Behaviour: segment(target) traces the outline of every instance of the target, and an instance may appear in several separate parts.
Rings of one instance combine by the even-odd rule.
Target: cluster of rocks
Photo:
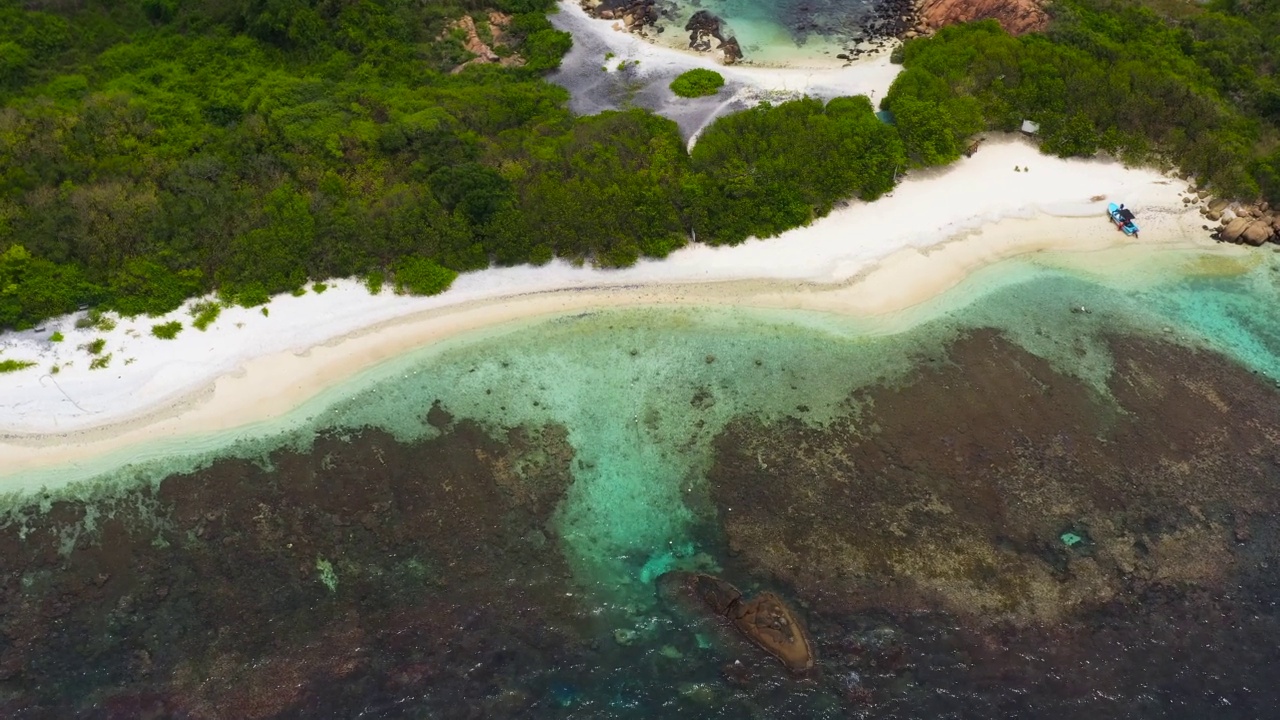
[[[716,50],[722,52],[722,60],[727,66],[743,58],[743,53],[738,40],[733,36],[726,37],[723,33],[723,22],[719,17],[706,10],[698,10],[685,25],[685,30],[689,32],[689,49],[701,52]],[[712,44],[713,39],[716,44]]]
[[[862,35],[868,38],[836,55],[838,59],[849,61],[855,60],[862,56],[873,56],[887,49],[894,47],[893,38],[899,36],[906,37],[898,33],[890,35]]]
[[[863,55],[872,55],[892,47],[892,38],[904,37],[906,33],[917,34],[916,23],[915,0],[884,0],[865,6],[861,4],[851,5],[843,0],[794,0],[778,10],[781,23],[788,28],[797,44],[802,45],[812,36],[828,39],[842,38],[844,47],[837,58],[851,60]]]
[[[963,20],[934,23],[926,21],[917,10],[921,0],[883,0],[852,15],[849,8],[836,0],[800,0],[783,10],[781,19],[799,44],[811,36],[842,37],[850,43],[835,57],[849,62],[865,55],[874,55],[891,48],[896,38],[909,39],[930,34],[940,25]],[[587,14],[595,18],[615,21],[614,28],[643,36],[662,33],[664,28],[659,21],[676,21],[678,8],[672,0],[580,0],[580,5]],[[744,51],[739,41],[729,33],[724,19],[702,8],[695,12],[683,27],[689,34],[689,48],[694,51],[718,53],[725,64],[732,64],[744,59]]]
[[[654,25],[664,15],[656,0],[582,0],[581,6],[588,14],[600,19],[619,21],[626,30],[635,32]]]
[[[875,5],[871,12],[871,17],[863,22],[863,27],[868,37],[879,40],[883,40],[892,37],[905,37],[917,27],[917,12],[915,0],[886,0]]]
[[[616,21],[615,28],[645,36],[649,33],[660,34],[664,27],[658,24],[659,20],[674,20],[676,7],[673,3],[659,0],[581,0],[580,5],[587,14],[595,18]],[[743,58],[742,46],[734,36],[726,36],[723,20],[709,11],[699,10],[689,19],[684,28],[689,34],[689,49],[699,52],[718,52],[722,62],[727,65],[735,63]]]
[[[845,33],[857,43],[847,48],[843,52],[835,56],[839,59],[851,61],[865,55],[874,55],[893,47],[896,38],[909,39],[924,35],[931,34],[931,30],[919,21],[915,0],[887,0],[873,6],[867,18],[859,21],[855,29]]]
[[[1280,212],[1264,201],[1253,204],[1234,203],[1224,199],[1210,199],[1206,191],[1195,191],[1191,189],[1183,199],[1184,204],[1203,203],[1200,212],[1206,219],[1219,224],[1215,226],[1205,225],[1218,241],[1259,246],[1267,242],[1280,243]]]
[[[477,26],[471,16],[465,15],[450,25],[449,29],[461,29],[466,35],[464,46],[465,50],[472,53],[475,57],[453,68],[451,73],[456,74],[461,72],[469,66],[479,64],[500,64],[507,67],[523,65],[524,61],[518,54],[510,53],[505,57],[499,56],[493,48],[503,45],[505,40],[505,30],[511,21],[511,16],[492,10],[488,15],[488,25],[493,47],[481,40]]]

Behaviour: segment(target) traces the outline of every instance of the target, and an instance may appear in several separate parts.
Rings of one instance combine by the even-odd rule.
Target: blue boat
[[[1108,214],[1113,223],[1122,231],[1127,235],[1132,236],[1136,238],[1140,229],[1134,220],[1134,213],[1122,204],[1110,203],[1108,207]]]

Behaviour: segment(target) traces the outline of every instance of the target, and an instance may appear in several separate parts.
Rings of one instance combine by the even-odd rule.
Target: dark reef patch
[[[949,701],[918,694],[912,712],[968,711],[1042,717],[1059,702],[1074,704],[1054,717],[1218,716],[1250,717],[1280,700],[1280,691],[1260,679],[1280,672],[1280,623],[1274,601],[1280,570],[1274,561],[1280,493],[1280,449],[1276,445],[1280,392],[1247,370],[1212,353],[1126,336],[1106,339],[1116,366],[1105,397],[989,330],[977,330],[953,343],[946,363],[926,363],[899,385],[857,392],[858,415],[824,428],[741,419],[721,433],[710,481],[731,557],[726,569],[790,589],[821,618],[810,626],[830,671],[868,672],[864,651],[877,643],[847,629],[849,619],[888,612],[884,632],[906,640],[901,662],[885,682],[949,689]],[[1207,647],[1217,655],[1205,666]]]
[[[709,463],[705,487],[689,478],[678,496],[699,520],[667,548],[636,548],[626,589],[596,587],[571,565],[575,525],[561,524],[566,503],[591,487],[578,471],[612,459],[556,421],[495,431],[437,392],[411,394],[396,408],[439,436],[406,443],[380,431],[330,432],[258,460],[223,459],[200,471],[148,484],[107,488],[93,502],[36,496],[0,527],[0,718],[186,718],[819,718],[824,717],[1259,718],[1280,707],[1280,562],[1280,394],[1270,381],[1217,354],[1074,323],[1059,334],[1090,332],[1089,378],[1109,363],[1107,381],[1084,381],[990,329],[977,329],[902,348],[904,371],[847,396],[838,380],[870,356],[836,342],[786,356],[785,371],[768,376],[796,393],[802,377],[831,378],[837,418],[820,411],[824,381],[788,417],[736,417],[718,434],[699,420],[684,425],[715,439],[711,454],[681,433],[673,450]],[[629,422],[638,444],[676,423],[741,405],[717,376],[705,375],[640,413],[581,416],[600,423]],[[760,346],[687,352],[681,370],[761,373]],[[760,633],[806,627],[803,672],[787,672]],[[627,519],[627,496],[610,494],[606,519]],[[616,357],[658,353],[627,339]],[[512,399],[537,383],[511,380]],[[715,573],[713,585],[685,582]]]
[[[0,531],[0,715],[7,717],[263,717],[380,715],[406,702],[433,717],[486,716],[493,704],[529,705],[533,696],[514,680],[529,667],[553,668],[571,642],[578,611],[564,597],[566,576],[547,521],[570,482],[571,453],[561,428],[515,429],[500,443],[464,420],[438,439],[407,445],[373,430],[352,438],[320,436],[309,452],[277,451],[267,467],[241,460],[224,460],[192,475],[168,477],[156,489],[138,487],[89,505],[60,502],[44,513],[30,507],[27,531],[14,522]]]

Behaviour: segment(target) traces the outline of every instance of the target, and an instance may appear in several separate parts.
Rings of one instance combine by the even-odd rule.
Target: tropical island
[[[946,0],[746,5],[718,0],[500,0],[480,4],[441,0],[0,0],[0,567],[0,716],[249,718],[322,717],[1060,717],[1263,717],[1276,706],[1280,516],[1274,421],[1280,413],[1280,253],[1275,252],[1280,182],[1277,4]]]
[[[1076,0],[1055,4],[1049,31],[1012,38],[989,20],[909,41],[896,53],[905,70],[877,102],[795,100],[728,116],[704,130],[690,153],[673,123],[638,108],[578,118],[567,111],[565,91],[542,77],[558,66],[573,40],[546,20],[551,3],[502,3],[474,17],[448,4],[363,3],[356,7],[254,4],[238,8],[192,3],[95,3],[57,14],[6,2],[3,99],[6,125],[2,146],[0,327],[24,328],[85,305],[128,315],[168,313],[187,298],[215,291],[226,301],[250,306],[332,277],[386,278],[420,272],[452,273],[565,258],[613,268],[666,254],[690,241],[729,245],[806,225],[849,198],[875,199],[909,169],[951,164],[979,131],[1014,131],[1027,118],[1039,124],[1041,150],[1062,157],[1108,154],[1131,163],[1179,168],[1221,198],[1280,202],[1280,88],[1274,76],[1277,12],[1260,5],[1189,11],[1170,18],[1137,6],[1118,8]],[[786,135],[805,141],[774,146],[768,139]],[[875,109],[892,112],[894,125],[877,122]]]

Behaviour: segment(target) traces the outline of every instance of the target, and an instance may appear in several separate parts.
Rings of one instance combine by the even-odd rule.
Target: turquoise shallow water
[[[747,567],[723,532],[725,472],[753,478],[750,454],[724,462],[742,419],[763,419],[782,451],[754,459],[812,455],[800,427],[831,426],[834,432],[876,436],[874,421],[903,415],[861,403],[892,405],[922,377],[965,377],[921,371],[947,359],[953,340],[978,328],[991,328],[1108,400],[1113,334],[1139,334],[1216,350],[1268,378],[1280,376],[1280,255],[1263,251],[1233,256],[1128,251],[1129,255],[1045,256],[989,266],[936,300],[889,317],[859,319],[820,313],[716,307],[635,308],[582,313],[497,327],[407,354],[327,391],[285,419],[219,437],[156,443],[89,468],[50,470],[36,479],[71,484],[12,502],[0,525],[6,612],[23,615],[27,641],[0,646],[0,658],[31,658],[0,707],[102,708],[93,693],[127,695],[119,716],[178,716],[205,691],[218,707],[294,707],[280,716],[332,716],[335,696],[351,716],[394,717],[415,708],[428,717],[845,717],[874,693],[873,717],[998,716],[1052,717],[1018,709],[1060,707],[1065,690],[1042,691],[1042,677],[1007,686],[1008,662],[981,653],[1016,644],[1055,672],[1128,655],[1170,658],[1188,632],[1201,631],[1203,610],[1141,598],[1138,615],[1099,620],[1098,648],[1062,640],[1063,627],[1020,631],[971,643],[951,619],[840,614],[805,605],[826,677],[799,683],[714,623],[682,616],[654,582],[670,569],[722,572],[748,590],[788,593],[787,582]],[[1250,626],[1227,624],[1188,642],[1191,657],[1146,687],[1144,662],[1118,664],[1133,673],[1114,704],[1092,689],[1083,705],[1125,717],[1157,695],[1165,707],[1203,708],[1206,687],[1235,693],[1236,668],[1214,669],[1225,648],[1237,648],[1260,677],[1270,672],[1274,611],[1249,610]],[[1263,524],[1240,555],[1271,553]],[[556,503],[526,512],[521,489]],[[983,421],[1004,430],[997,402]],[[512,437],[539,427],[531,448]],[[889,390],[854,394],[874,384]]]
[[[724,35],[738,38],[748,62],[770,65],[803,65],[807,62],[835,60],[835,56],[870,38],[896,34],[898,26],[893,24],[904,11],[893,9],[894,2],[835,2],[831,0],[788,0],[760,2],[756,0],[702,0],[698,2],[674,2],[674,22],[663,20],[664,34],[680,36],[687,21],[694,12],[707,11],[721,18]],[[895,3],[901,9],[905,4]]]
[[[562,318],[478,344],[452,349],[404,373],[393,382],[379,384],[332,408],[331,416],[341,427],[381,426],[405,440],[431,432],[422,423],[422,408],[437,402],[459,416],[482,419],[494,427],[553,424],[566,426],[575,454],[574,483],[556,521],[581,582],[603,593],[632,600],[653,594],[647,582],[656,567],[670,567],[675,556],[697,556],[686,543],[696,518],[711,441],[731,418],[748,412],[774,418],[797,413],[816,423],[840,410],[849,389],[892,375],[906,346],[894,338],[868,339],[837,319],[824,316],[729,310],[688,309],[611,311]],[[833,345],[847,352],[828,352]]]
[[[491,330],[404,356],[321,396],[280,423],[245,433],[231,445],[212,440],[185,454],[160,444],[146,452],[131,450],[133,462],[106,477],[77,485],[73,492],[88,493],[104,479],[108,484],[153,482],[173,472],[190,471],[221,455],[261,457],[282,444],[305,448],[321,430],[353,431],[371,425],[407,441],[439,433],[426,422],[426,410],[437,403],[454,415],[477,420],[499,435],[505,427],[563,425],[575,454],[573,487],[557,512],[556,525],[578,582],[604,605],[635,608],[651,598],[650,579],[665,569],[714,565],[693,540],[707,505],[702,484],[714,438],[729,420],[748,414],[772,420],[788,416],[817,424],[852,410],[846,398],[857,388],[893,379],[970,327],[997,327],[1020,345],[1103,391],[1111,365],[1101,334],[1116,330],[1151,332],[1217,348],[1269,377],[1280,377],[1280,287],[1276,254],[1260,253],[1244,262],[1188,255],[1164,256],[1162,264],[1139,263],[1146,274],[1100,273],[1023,261],[1002,263],[979,273],[942,298],[894,317],[865,320],[815,313],[716,308],[636,309],[586,313]]]

